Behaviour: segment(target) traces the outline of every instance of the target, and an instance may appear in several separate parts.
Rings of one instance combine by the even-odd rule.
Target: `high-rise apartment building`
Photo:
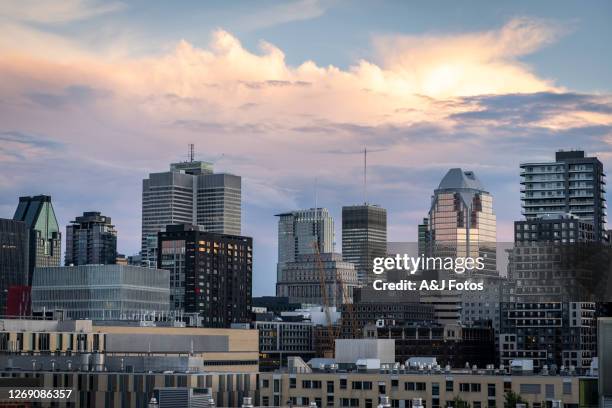
[[[14,286],[23,286],[28,284],[28,250],[29,246],[28,231],[25,222],[6,219],[0,219],[0,314],[6,315],[6,308],[9,289]]]
[[[592,221],[596,240],[602,240],[606,232],[606,220],[605,177],[603,165],[596,157],[586,157],[584,151],[557,151],[554,162],[531,162],[521,164],[521,190],[522,212],[527,219],[532,219],[545,214],[561,214],[570,213],[584,220]]]
[[[117,233],[114,226],[111,222],[111,218],[103,215],[99,212],[84,212],[82,216],[77,217],[71,224],[66,227],[66,242],[65,265],[110,264],[115,264],[117,259]]]
[[[486,191],[481,183],[472,171],[465,171],[459,168],[453,168],[448,171],[434,192],[429,213],[429,222],[422,225],[427,227],[427,232],[422,239],[419,235],[419,242],[427,242],[428,246],[427,254],[442,257],[462,257],[483,258],[485,269],[466,271],[465,276],[499,276],[496,267],[496,219],[493,209],[493,199],[490,193]]]
[[[512,360],[528,359],[533,360],[534,368],[537,372],[545,367],[574,367],[582,373],[590,367],[592,359],[597,353],[595,304],[590,302],[519,302],[513,303],[504,301],[501,305],[501,325],[499,339],[499,348],[500,362],[505,365],[510,364]]]
[[[220,234],[208,232],[201,226],[181,224],[182,225],[170,225],[158,233],[158,268],[170,271],[170,309],[178,312],[197,313],[201,316],[206,327],[228,327],[233,323],[242,323],[249,322],[252,296],[252,238],[243,236]]]
[[[387,253],[387,213],[385,209],[375,205],[363,204],[365,205],[347,206],[342,207],[342,256],[345,261],[353,263],[357,272],[358,281],[360,285],[367,285],[373,281],[372,267],[374,258],[381,257],[385,257]]]
[[[279,280],[285,263],[294,262],[299,255],[314,254],[318,251],[320,253],[330,253],[334,251],[334,224],[333,219],[326,208],[313,208],[304,210],[298,210],[276,215],[279,217],[278,228],[278,255],[277,280]]]
[[[19,203],[15,213],[13,219],[19,221],[24,221],[28,230],[29,240],[28,281],[28,285],[31,285],[34,267],[40,267],[59,266],[61,259],[61,233],[59,227],[51,201],[51,197],[44,195],[30,197],[28,196],[19,198]]]
[[[220,234],[241,235],[241,177],[229,174],[215,174],[210,163],[194,160],[185,162],[171,164],[169,172],[151,173],[148,178],[143,180],[142,207],[142,248],[143,264],[147,264],[152,267],[156,266],[155,241],[156,234],[167,225],[184,223],[203,226],[206,231]]]

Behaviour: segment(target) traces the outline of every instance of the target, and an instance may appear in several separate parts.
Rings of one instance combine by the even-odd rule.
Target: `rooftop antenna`
[[[363,187],[364,201],[364,205],[367,205],[367,149],[365,146],[363,151],[364,155],[363,170],[363,183],[364,183]]]
[[[188,145],[189,150],[188,151],[189,162],[193,162],[194,160],[194,144],[192,143]]]
[[[315,177],[314,182],[314,207],[316,211],[318,198],[317,195],[317,180],[318,182],[317,177]]]

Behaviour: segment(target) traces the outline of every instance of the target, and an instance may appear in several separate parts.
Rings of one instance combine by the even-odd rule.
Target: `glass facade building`
[[[33,272],[35,267],[59,266],[61,259],[61,233],[51,201],[51,197],[44,195],[29,197],[27,196],[19,198],[19,203],[15,213],[13,219],[17,221],[24,221],[29,231],[29,237],[28,284],[31,284]]]
[[[77,217],[71,224],[66,227],[66,244],[65,265],[106,264],[115,264],[117,257],[117,233],[114,226],[111,223],[111,218],[103,215],[99,212],[84,212],[83,216]]]
[[[28,284],[28,252],[29,242],[27,225],[24,222],[7,219],[0,219],[0,313],[5,316],[9,289],[13,286],[22,286]]]
[[[385,257],[387,254],[387,213],[385,209],[375,205],[364,204],[355,206],[344,206],[342,209],[342,256],[345,261],[353,263],[357,272],[358,281],[360,285],[366,285],[370,283],[374,280],[374,276],[372,272],[373,260],[378,257]]]
[[[466,271],[464,276],[498,276],[496,264],[496,219],[493,209],[493,198],[485,189],[472,171],[464,171],[458,167],[449,170],[434,193],[428,219],[426,238],[419,237],[419,242],[427,242],[428,246],[427,254],[431,256],[456,258],[461,257],[483,258],[485,269]]]
[[[142,315],[167,313],[169,309],[169,272],[164,270],[154,270],[137,266],[121,265],[82,265],[78,266],[52,267],[35,268],[32,286],[32,311],[63,309],[67,317],[74,319],[111,320],[124,319],[135,319]]]

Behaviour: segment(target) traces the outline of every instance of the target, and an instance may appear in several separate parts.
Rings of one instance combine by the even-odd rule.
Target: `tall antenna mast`
[[[194,160],[194,144],[192,143],[188,145],[189,151],[188,149],[188,154],[189,162],[193,162]]]
[[[364,151],[363,174],[363,184],[364,182],[363,188],[364,200],[364,204],[367,205],[367,149],[368,148],[364,147]]]
[[[318,250],[320,251],[320,236],[319,225],[318,200],[318,190],[317,192],[318,182],[317,177],[315,177],[314,182],[314,203],[315,219],[315,223],[314,228],[315,226],[316,241],[315,243]]]

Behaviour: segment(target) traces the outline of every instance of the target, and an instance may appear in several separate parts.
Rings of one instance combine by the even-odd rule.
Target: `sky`
[[[254,237],[254,295],[273,295],[277,254],[276,213],[317,205],[327,207],[336,220],[336,249],[341,250],[341,206],[363,203],[362,152],[368,147],[368,202],[388,208],[389,241],[415,241],[417,225],[428,212],[431,194],[450,167],[473,170],[493,196],[498,223],[498,241],[512,241],[512,221],[520,219],[519,162],[552,160],[555,150],[582,148],[612,169],[612,53],[612,2],[546,1],[432,1],[428,2],[317,0],[211,2],[119,1],[72,0],[52,2],[24,0],[0,3],[0,217],[12,218],[20,195],[51,194],[60,225],[64,226],[84,211],[99,211],[111,217],[118,230],[118,251],[131,256],[140,246],[141,183],[148,173],[168,170],[169,163],[187,159],[187,144],[195,143],[196,158],[213,162],[216,170],[243,176],[243,234]]]

